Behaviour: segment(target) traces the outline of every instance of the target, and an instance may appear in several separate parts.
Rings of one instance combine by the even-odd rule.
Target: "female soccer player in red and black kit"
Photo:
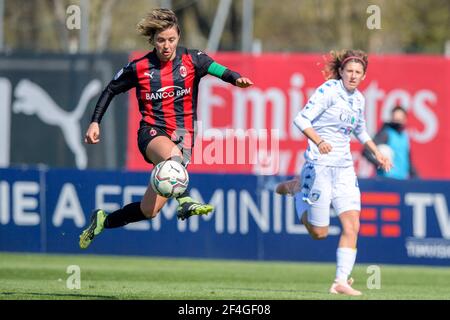
[[[136,88],[136,95],[142,117],[138,134],[138,148],[146,161],[155,165],[168,159],[179,161],[185,165],[189,162],[192,148],[194,144],[198,89],[199,83],[203,76],[210,74],[241,88],[252,86],[252,81],[217,63],[203,52],[179,47],[180,31],[176,15],[170,9],[155,9],[138,24],[138,31],[148,39],[155,49],[141,58],[133,61],[119,71],[103,92],[98,101],[85,137],[85,143],[94,144],[99,143],[100,131],[99,124],[111,101],[115,95],[125,92],[132,88]],[[107,215],[103,210],[95,210],[91,218],[90,224],[80,236],[80,248],[88,248],[94,237],[107,228],[117,228],[133,222],[154,218],[168,199],[157,195],[149,184],[141,202],[131,203],[116,211]],[[212,205],[198,203],[186,192],[177,199],[179,203],[177,217],[182,220],[194,215],[207,214],[213,210]]]

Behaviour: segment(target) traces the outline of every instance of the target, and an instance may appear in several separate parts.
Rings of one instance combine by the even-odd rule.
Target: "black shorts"
[[[187,166],[191,159],[193,143],[186,147],[184,142],[185,138],[183,134],[179,135],[175,135],[175,137],[171,137],[167,131],[160,127],[152,126],[141,126],[138,131],[137,140],[139,149],[145,161],[151,164],[155,164],[146,156],[146,150],[149,143],[155,138],[159,136],[164,136],[170,139],[180,150],[183,156],[183,165]]]

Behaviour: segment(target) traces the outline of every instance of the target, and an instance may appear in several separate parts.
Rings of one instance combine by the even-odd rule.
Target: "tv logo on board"
[[[444,194],[440,193],[406,193],[404,197],[404,205],[411,207],[412,211],[411,217],[412,235],[405,238],[405,247],[407,256],[413,258],[446,259],[450,259],[450,218],[446,198]],[[361,215],[360,236],[367,237],[397,238],[401,237],[402,231],[400,224],[401,218],[401,213],[400,209],[401,201],[401,197],[399,193],[391,192],[366,192],[362,194],[362,201],[363,207],[361,211]],[[432,228],[430,222],[434,219],[437,223],[438,230]],[[410,218],[404,216],[403,219]]]
[[[375,237],[380,234],[383,237],[394,237],[396,238],[401,236],[401,228],[399,224],[401,216],[399,208],[401,201],[400,193],[384,192],[362,192],[362,206],[360,217],[361,221],[360,228],[360,235],[366,237]]]
[[[439,193],[407,193],[405,196],[405,204],[411,206],[413,210],[412,218],[413,232],[413,237],[406,238],[405,246],[408,257],[419,258],[446,259],[450,259],[450,217],[445,194]],[[429,219],[428,213],[430,208],[434,209],[435,216],[441,237],[429,237],[430,229],[427,223]],[[435,235],[437,230],[433,230]]]
[[[361,223],[360,234],[363,236],[374,237],[380,234],[383,237],[401,237],[401,228],[399,224],[401,220],[401,215],[400,206],[402,203],[400,194],[395,192],[362,192],[362,198]],[[445,239],[450,239],[450,220],[446,198],[444,194],[440,193],[406,193],[404,199],[404,205],[412,207],[412,237],[417,238],[427,238],[427,221],[429,217],[428,212],[430,208],[434,212],[441,236]],[[377,222],[381,222],[379,229]]]

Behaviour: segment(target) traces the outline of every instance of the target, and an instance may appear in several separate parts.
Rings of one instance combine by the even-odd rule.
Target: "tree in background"
[[[261,40],[264,51],[279,52],[311,51],[322,52],[338,47],[346,48],[355,47],[374,53],[393,53],[410,52],[440,54],[444,53],[445,43],[450,40],[450,0],[394,0],[254,0],[254,37]],[[6,50],[22,50],[62,52],[75,52],[79,47],[79,31],[66,29],[66,9],[70,4],[80,5],[80,0],[5,0],[4,34]],[[135,0],[129,1],[107,0],[90,0],[89,31],[89,47],[91,52],[140,50],[148,48],[148,44],[136,34],[135,27],[140,18],[150,9],[162,5],[160,0]],[[207,41],[219,0],[172,0],[172,7],[179,17],[183,31],[182,43],[202,49],[206,47]],[[233,0],[230,12],[220,44],[220,50],[240,50],[241,40],[242,0]],[[366,23],[368,16],[367,9],[369,5],[377,5],[381,11],[381,29],[368,30]]]

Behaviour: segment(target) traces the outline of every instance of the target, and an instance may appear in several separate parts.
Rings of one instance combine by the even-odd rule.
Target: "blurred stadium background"
[[[450,91],[450,2],[446,0],[373,0],[167,0],[163,1],[139,0],[0,0],[0,299],[119,298],[184,299],[330,299],[326,292],[334,274],[335,253],[340,227],[336,217],[332,217],[329,238],[318,243],[310,239],[294,211],[293,200],[274,194],[275,184],[300,172],[306,140],[292,124],[293,117],[322,79],[323,56],[331,49],[358,48],[370,53],[369,71],[361,89],[366,98],[366,114],[369,133],[374,135],[396,104],[402,104],[408,111],[413,160],[421,178],[389,182],[374,178],[373,168],[361,157],[361,147],[354,142],[353,151],[362,193],[361,228],[356,269],[358,288],[368,293],[363,297],[378,299],[450,299],[444,285],[450,280],[450,130]],[[148,10],[160,6],[172,8],[178,15],[182,30],[181,45],[206,51],[219,62],[251,78],[256,85],[241,92],[208,76],[201,81],[198,111],[202,131],[190,170],[192,194],[218,207],[212,215],[183,222],[175,220],[176,203],[171,200],[156,219],[105,232],[83,253],[78,247],[78,238],[93,208],[115,209],[142,196],[152,169],[141,160],[135,143],[139,117],[133,91],[115,98],[102,123],[102,142],[92,147],[81,142],[100,91],[121,67],[150,48],[135,31],[136,24]],[[253,149],[248,139],[239,138],[239,131],[247,133],[256,128],[256,140],[264,138],[264,129],[280,138],[266,146]],[[82,290],[70,291],[66,286],[68,265],[81,266]],[[381,266],[381,290],[367,290],[367,265]],[[236,163],[243,153],[245,163]],[[188,270],[186,277],[175,276]],[[116,255],[146,257],[129,258]]]

